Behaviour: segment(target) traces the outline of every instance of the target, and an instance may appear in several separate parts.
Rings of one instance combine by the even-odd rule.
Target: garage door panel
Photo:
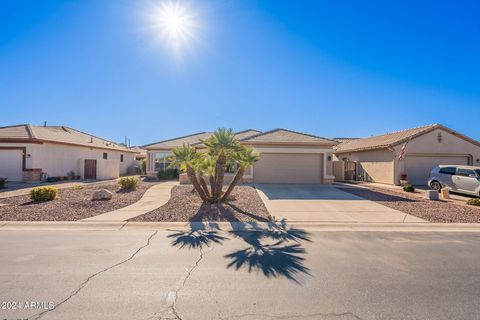
[[[407,156],[405,160],[406,162],[405,164],[406,172],[409,183],[416,185],[427,185],[429,175],[432,168],[438,165],[469,165],[469,158],[466,156],[443,156],[433,155],[431,156]]]
[[[321,154],[303,154],[281,153],[262,153],[260,156],[260,160],[254,165],[254,181],[258,183],[322,183],[322,161],[323,159]]]
[[[21,150],[0,150],[0,177],[6,178],[10,181],[22,181],[22,157],[23,155]]]

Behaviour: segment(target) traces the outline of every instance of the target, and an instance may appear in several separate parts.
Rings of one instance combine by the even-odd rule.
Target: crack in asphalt
[[[274,316],[276,315],[262,314],[255,313],[243,314],[230,316],[221,319],[240,319],[246,317],[262,317],[272,319],[296,319],[315,317],[326,317],[324,318],[333,317],[345,317],[350,316],[357,320],[363,320],[359,316],[351,312],[347,311],[348,312],[338,313],[331,312],[329,313],[317,313],[307,314],[289,315],[281,316],[283,315]]]
[[[53,308],[27,318],[28,319],[36,320],[42,318],[44,315],[57,309],[62,305],[78,294],[89,282],[91,280],[97,276],[108,271],[129,261],[133,259],[139,252],[145,248],[150,245],[151,239],[159,232],[157,231],[153,232],[148,238],[146,243],[140,247],[132,254],[128,258],[121,261],[113,265],[95,273],[91,275],[87,278],[78,286],[76,290],[71,293],[70,295],[60,302]]]
[[[166,313],[170,313],[170,315],[153,316],[147,319],[155,318],[160,320],[163,319],[172,319],[183,320],[178,311],[176,305],[178,299],[178,295],[185,286],[188,280],[191,276],[195,269],[198,268],[199,264],[204,257],[204,252],[201,245],[199,248],[199,256],[193,264],[191,268],[186,270],[185,275],[179,282],[181,283],[174,289],[175,290],[168,292],[166,300],[168,304],[166,308],[163,309],[158,313],[162,314]],[[213,246],[212,248],[210,251],[213,251]]]
[[[123,229],[128,222],[129,221],[125,221],[125,224],[124,222],[118,230],[119,230],[119,231]]]

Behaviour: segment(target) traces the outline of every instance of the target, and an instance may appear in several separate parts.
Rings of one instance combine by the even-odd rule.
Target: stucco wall
[[[410,154],[419,155],[427,155],[435,154],[444,156],[455,155],[470,155],[470,165],[480,166],[480,147],[441,129],[436,129],[436,130],[416,138],[407,143],[405,150],[406,156]],[[399,184],[401,174],[404,173],[405,167],[405,161],[399,161],[395,159],[396,164],[395,177],[395,184]],[[400,154],[403,144],[395,147],[394,149],[396,154]],[[441,138],[439,138],[439,133],[441,134]]]
[[[120,151],[112,150],[95,149],[86,147],[74,146],[51,143],[36,144],[20,143],[1,143],[0,146],[5,146],[26,147],[26,168],[41,168],[43,172],[51,176],[66,176],[70,171],[74,171],[75,174],[83,177],[83,159],[97,159],[97,179],[115,178],[127,172],[128,167],[137,163],[134,153],[125,153]],[[108,160],[102,158],[105,151],[108,155]],[[120,163],[120,155],[124,154],[124,161]]]
[[[350,161],[357,162],[357,175],[363,174],[367,181],[391,184],[394,184],[394,160],[392,151],[385,149],[377,150],[347,153],[336,153],[336,158],[340,160],[346,158]]]

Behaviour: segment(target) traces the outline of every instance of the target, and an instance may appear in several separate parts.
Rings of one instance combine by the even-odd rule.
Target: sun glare
[[[154,29],[163,44],[167,46],[177,54],[187,47],[191,46],[193,41],[197,40],[198,23],[194,12],[185,2],[181,3],[178,1],[163,1],[154,5],[153,12],[150,12]]]

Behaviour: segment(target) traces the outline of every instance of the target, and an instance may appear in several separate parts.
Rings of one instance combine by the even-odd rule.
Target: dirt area
[[[372,188],[367,189],[351,187],[337,187],[341,190],[369,200],[374,201],[383,205],[421,218],[431,222],[471,223],[480,223],[480,207],[469,206],[458,201],[449,201],[441,200],[435,201],[423,199],[417,194],[411,194],[401,191]]]
[[[232,200],[221,204],[203,204],[200,198],[196,194],[191,186],[175,186],[172,190],[171,198],[166,204],[159,208],[146,214],[134,218],[128,221],[229,221],[241,221],[245,222],[252,221],[268,221],[270,217],[268,211],[254,188],[247,186],[239,186],[235,188],[232,194]]]
[[[0,199],[0,221],[75,221],[118,209],[134,203],[142,197],[146,190],[156,183],[140,181],[136,190],[127,192],[120,191],[116,182],[98,185],[84,185],[82,189],[77,190],[72,188],[60,189],[58,199],[51,201],[35,203],[31,201],[29,195],[24,195]],[[113,199],[105,201],[91,201],[92,194],[99,189],[106,189],[113,192]]]

